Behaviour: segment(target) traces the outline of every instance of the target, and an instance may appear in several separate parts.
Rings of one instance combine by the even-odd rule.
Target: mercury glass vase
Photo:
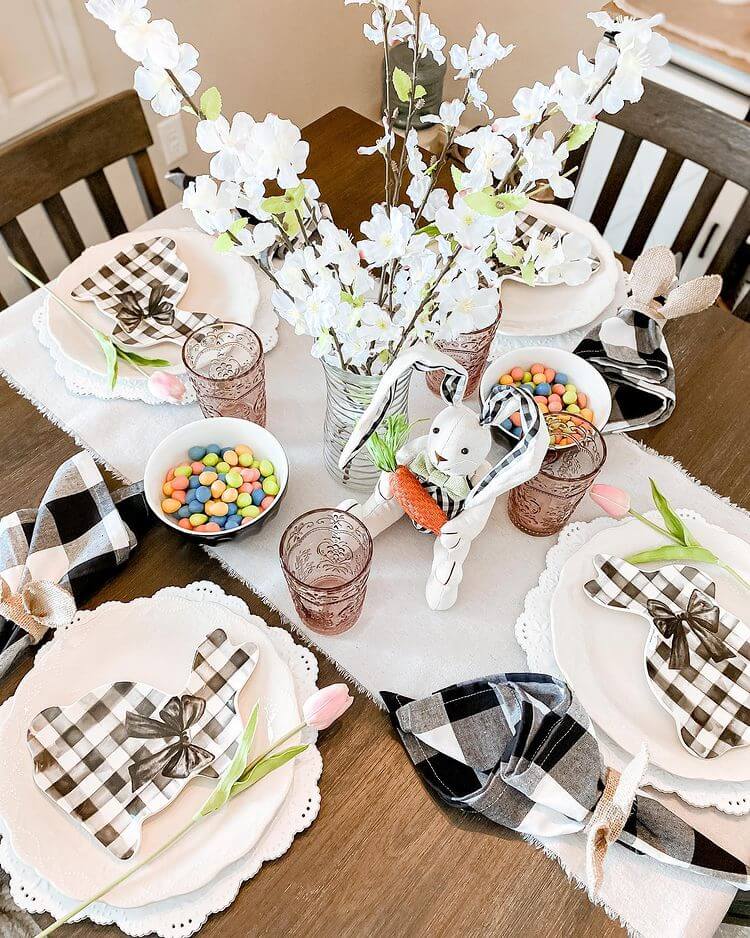
[[[468,398],[474,393],[478,386],[487,363],[489,354],[497,329],[500,315],[496,320],[487,327],[468,333],[462,333],[450,341],[436,341],[435,346],[439,351],[444,352],[466,368],[468,375],[468,382],[464,397]],[[426,382],[429,388],[434,394],[439,395],[444,374],[443,370],[426,373]]]
[[[379,476],[379,470],[374,466],[367,450],[364,446],[345,470],[339,468],[339,459],[355,425],[370,403],[380,381],[380,376],[360,375],[343,370],[324,361],[323,366],[326,383],[326,408],[324,426],[324,463],[329,474],[338,481],[348,485],[373,488]],[[411,371],[399,379],[394,389],[393,399],[385,414],[401,413],[407,416],[409,386]]]

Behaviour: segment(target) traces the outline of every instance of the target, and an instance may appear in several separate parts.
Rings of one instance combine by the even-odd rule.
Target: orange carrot
[[[418,478],[408,467],[396,464],[396,452],[406,443],[411,427],[403,414],[388,415],[384,423],[384,434],[373,433],[367,441],[367,448],[374,463],[380,470],[391,473],[391,493],[408,517],[422,527],[437,535],[448,519],[446,514],[438,505]]]

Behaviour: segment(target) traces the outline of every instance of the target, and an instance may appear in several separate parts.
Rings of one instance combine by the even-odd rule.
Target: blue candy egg
[[[514,427],[516,426],[512,427],[512,432],[515,436],[519,438],[521,437],[523,432],[521,427]]]
[[[211,491],[209,487],[201,485],[195,490],[195,497],[199,502],[204,503],[211,499]]]
[[[218,473],[218,480],[222,481],[222,482],[226,483],[226,473]]]
[[[179,519],[188,518],[192,513],[188,505],[184,505],[177,511],[177,516]]]
[[[225,522],[224,529],[227,530],[235,529],[241,525],[241,517],[238,515],[228,515]]]
[[[536,394],[543,396],[549,396],[552,392],[550,384],[546,383],[539,384],[536,388]]]
[[[191,462],[197,462],[201,460],[206,453],[206,448],[199,446],[192,446],[188,451],[188,455]]]
[[[220,528],[224,528],[226,522],[229,515],[225,516],[217,517],[212,517],[210,520],[218,524]]]
[[[507,418],[501,422],[501,427],[505,430],[512,431],[513,425],[510,419]]]
[[[194,489],[199,487],[201,483],[198,476],[192,475],[188,481],[189,489]]]
[[[265,494],[262,489],[257,489],[252,492],[252,500],[254,505],[259,506],[263,500],[265,496]]]
[[[190,509],[189,514],[202,513],[204,512],[204,506],[202,502],[194,498],[187,503],[187,507]]]
[[[569,377],[564,373],[556,373],[553,383],[557,384],[561,384],[565,385],[565,384],[569,383]]]
[[[238,514],[238,509],[236,503],[228,503],[228,517],[234,515]]]
[[[217,455],[221,455],[221,449],[218,445],[214,444],[209,444],[205,449],[205,453],[212,453]]]

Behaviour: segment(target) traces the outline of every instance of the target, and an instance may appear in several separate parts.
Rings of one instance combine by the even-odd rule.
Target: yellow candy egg
[[[226,483],[218,479],[211,484],[211,493],[214,499],[219,499],[227,488]]]
[[[178,500],[171,498],[165,498],[161,503],[161,507],[163,511],[167,514],[172,514],[176,512],[181,508],[181,504]]]
[[[223,461],[230,466],[234,466],[238,464],[238,455],[235,451],[230,449],[231,450],[225,450],[223,454]]]
[[[207,507],[209,504],[213,506],[212,510],[210,514],[215,517],[220,517],[224,516],[228,514],[228,504],[224,502],[220,501],[215,501],[207,503]]]
[[[236,446],[235,445],[234,450],[239,456],[243,454],[249,454],[252,458],[252,451],[250,447],[244,444],[240,444]]]
[[[209,486],[218,479],[218,475],[215,471],[206,470],[199,475],[199,480],[200,484],[205,486]]]
[[[231,503],[236,501],[238,496],[238,492],[236,488],[229,487],[221,494],[221,500],[226,503]]]

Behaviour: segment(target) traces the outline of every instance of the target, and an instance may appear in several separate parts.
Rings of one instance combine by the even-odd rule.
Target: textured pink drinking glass
[[[525,533],[536,536],[547,536],[556,534],[562,529],[585,494],[593,483],[605,462],[607,452],[606,443],[597,428],[582,418],[577,418],[582,437],[573,443],[562,447],[551,447],[545,457],[539,473],[530,480],[511,490],[508,502],[508,514],[514,525]]]
[[[350,629],[359,618],[365,597],[373,549],[372,539],[365,525],[351,514],[337,509],[316,509],[303,514],[293,521],[283,533],[279,549],[282,567],[296,610],[305,624],[319,634],[335,635]]]
[[[447,354],[457,362],[465,367],[469,375],[465,398],[471,396],[476,389],[486,366],[490,350],[500,319],[500,314],[493,323],[482,329],[458,335],[455,339],[448,341],[436,341],[435,346],[438,350]],[[432,392],[439,396],[444,373],[440,370],[426,373],[426,384]]]
[[[184,343],[182,357],[204,417],[235,417],[247,419],[264,427],[266,422],[266,401],[263,347],[260,338],[251,328],[232,322],[216,322],[192,331]]]

